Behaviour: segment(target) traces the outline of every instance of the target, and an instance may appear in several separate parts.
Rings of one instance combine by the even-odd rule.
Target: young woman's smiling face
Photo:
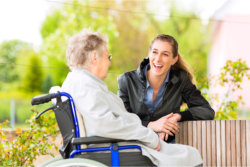
[[[176,58],[173,57],[172,46],[167,42],[159,40],[156,40],[152,45],[151,49],[149,53],[150,67],[150,74],[156,76],[160,76],[165,77],[167,73],[171,66],[172,65],[174,65],[177,61],[178,60],[178,56],[174,57]]]

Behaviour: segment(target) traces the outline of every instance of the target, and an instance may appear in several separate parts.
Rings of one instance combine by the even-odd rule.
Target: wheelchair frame
[[[55,93],[37,96],[33,98],[32,97],[31,103],[32,105],[36,105],[46,103],[50,101],[55,98],[56,98],[61,101],[61,97],[63,96],[68,98],[73,119],[74,123],[75,133],[75,137],[72,138],[71,143],[76,146],[76,149],[75,149],[70,153],[69,158],[73,158],[75,155],[80,154],[84,152],[88,152],[107,151],[111,151],[111,160],[112,166],[120,166],[119,154],[119,150],[133,149],[137,149],[141,151],[141,147],[137,145],[132,145],[120,146],[116,143],[119,142],[126,142],[129,140],[114,139],[99,137],[96,136],[92,137],[80,137],[80,134],[78,121],[75,106],[73,99],[70,94],[69,94],[65,92],[59,92]],[[90,148],[81,149],[80,146],[82,144],[98,144],[101,143],[110,143],[112,144],[108,147],[104,147]],[[54,108],[52,107],[48,109],[47,109],[40,113],[37,117],[38,118],[44,113]]]

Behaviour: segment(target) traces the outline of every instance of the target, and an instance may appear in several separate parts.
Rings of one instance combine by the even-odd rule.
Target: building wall
[[[248,67],[250,67],[250,15],[228,15],[223,18],[216,27],[215,32],[213,38],[213,44],[210,52],[209,59],[209,63],[208,67],[209,75],[217,75],[220,73],[220,69],[224,66],[227,60],[231,60],[235,61],[240,58],[247,62]],[[245,110],[250,110],[250,80],[244,79],[242,86],[243,90],[238,91],[232,95],[232,98],[241,94],[245,103],[241,108]],[[225,88],[217,87],[211,90],[213,93],[216,92],[221,95],[229,88],[223,87]]]

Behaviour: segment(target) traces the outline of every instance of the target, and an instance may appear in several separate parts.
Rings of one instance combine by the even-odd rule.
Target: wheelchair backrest
[[[77,148],[73,145],[71,143],[72,138],[76,137],[75,130],[74,122],[72,114],[69,100],[67,100],[63,102],[57,102],[55,109],[53,110],[55,114],[58,125],[59,128],[63,139],[63,145],[59,150],[63,158],[68,158],[70,153]]]
[[[75,109],[77,121],[77,125],[75,122],[73,116],[72,107],[70,103],[70,100],[71,100],[74,104],[73,99],[67,99],[68,100],[62,102],[61,97],[57,97],[55,108],[53,110],[55,113],[56,118],[63,140],[63,145],[60,149],[59,151],[64,158],[68,158],[70,153],[74,150],[75,150],[77,146],[73,145],[72,146],[71,140],[76,137],[76,126],[78,127],[79,131],[79,137],[85,137],[86,135],[85,131],[84,124],[81,114],[77,111]],[[86,145],[81,145],[81,148],[86,148]]]

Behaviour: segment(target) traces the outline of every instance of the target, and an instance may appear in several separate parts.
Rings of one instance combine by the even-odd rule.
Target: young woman
[[[212,120],[214,117],[214,111],[193,83],[192,84],[193,77],[179,53],[178,50],[178,43],[171,35],[161,34],[156,36],[151,43],[149,50],[148,57],[143,60],[138,69],[130,72],[127,72],[118,77],[119,88],[118,93],[122,99],[126,108],[129,112],[137,114],[140,118],[143,125],[157,132],[161,139],[170,142],[174,142],[174,136],[178,131],[178,121],[193,120]],[[184,112],[180,112],[180,108],[184,101],[188,107]]]

